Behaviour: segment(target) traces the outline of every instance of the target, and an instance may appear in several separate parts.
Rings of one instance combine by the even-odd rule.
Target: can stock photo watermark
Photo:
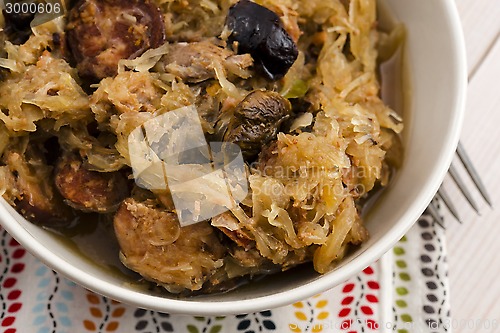
[[[360,332],[368,329],[373,332],[439,332],[443,331],[474,332],[496,332],[500,327],[500,323],[499,319],[465,319],[445,318],[441,321],[424,321],[424,320],[408,322],[378,322],[371,320],[359,319],[341,321],[327,320],[320,323],[302,323],[298,322],[289,324],[289,329],[295,332],[299,331],[304,332]]]
[[[141,187],[150,190],[167,190],[171,194],[180,225],[184,226],[209,219],[233,208],[241,202],[248,195],[248,186],[246,165],[243,159],[241,149],[235,144],[224,142],[207,142],[205,138],[197,111],[193,105],[165,113],[150,120],[135,129],[128,137],[128,143],[130,159],[136,184]]]

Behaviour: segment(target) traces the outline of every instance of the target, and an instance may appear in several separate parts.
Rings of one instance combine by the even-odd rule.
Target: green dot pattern
[[[406,252],[405,248],[408,244],[408,240],[407,236],[404,236],[393,249],[395,259],[394,264],[395,279],[394,280],[395,302],[394,306],[396,310],[399,328],[395,327],[398,333],[409,333],[404,324],[411,323],[413,322],[413,318],[408,314],[408,302],[411,296],[410,294],[409,283],[411,281],[411,277],[408,271],[408,264],[404,256]]]

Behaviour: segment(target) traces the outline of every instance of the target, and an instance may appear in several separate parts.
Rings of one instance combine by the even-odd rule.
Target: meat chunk
[[[214,62],[218,62],[230,73],[245,78],[249,77],[248,68],[253,65],[252,57],[248,54],[240,55],[236,55],[231,51],[218,46],[209,41],[201,41],[203,42],[185,43],[178,43],[169,45],[169,53],[165,55],[160,62],[161,66],[160,70],[173,74],[181,78],[184,82],[197,83],[216,77],[214,66]]]
[[[291,116],[291,105],[289,101],[277,93],[268,91],[261,91],[257,90],[249,94],[242,102],[238,104],[230,120],[223,136],[223,140],[227,142],[232,142],[238,145],[241,149],[244,157],[247,161],[255,158],[266,144],[275,139],[282,123]]]
[[[67,34],[69,46],[77,63],[77,68],[81,76],[92,79],[100,79],[116,75],[119,59],[133,59],[149,49],[158,47],[163,43],[165,36],[163,18],[160,9],[149,0],[82,0],[73,7],[69,14],[67,29]]]
[[[60,158],[57,164],[55,175],[55,184],[61,195],[65,198],[67,203],[74,208],[84,211],[93,212],[108,212],[116,210],[123,199],[125,199],[129,194],[127,182],[124,176],[119,172],[111,172],[107,173],[87,170],[83,165],[82,159],[72,154],[67,154]]]
[[[176,215],[161,208],[157,202],[150,200],[140,202],[133,198],[127,198],[121,205],[114,218],[114,228],[121,250],[121,259],[125,266],[142,275],[145,279],[156,282],[171,292],[181,292],[187,290],[200,290],[205,282],[224,264],[222,259],[226,252],[215,233],[215,229],[206,221],[181,228]]]
[[[273,269],[279,271],[280,267],[277,265],[273,265],[271,260],[264,258],[256,248],[245,249],[241,247],[233,247],[230,254],[231,256],[239,266],[247,268],[253,268],[263,273]]]
[[[31,222],[42,225],[52,227],[68,225],[72,220],[74,216],[70,208],[65,205],[62,198],[54,187],[52,180],[52,167],[48,166],[45,161],[42,147],[29,145],[25,147],[19,145],[6,151],[1,159],[4,166],[0,167],[0,175],[5,183],[5,189],[4,198],[14,206],[18,212]]]

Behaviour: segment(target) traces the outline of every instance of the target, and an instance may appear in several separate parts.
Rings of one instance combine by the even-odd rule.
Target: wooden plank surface
[[[469,68],[469,74],[478,69],[484,60],[485,55],[495,39],[497,39],[500,32],[500,0],[455,0],[459,11],[465,38]]]
[[[458,194],[455,187],[447,180],[445,186],[460,210],[464,224],[460,225],[448,219],[447,233],[452,315],[455,332],[500,332],[500,162],[500,0],[456,0],[462,22],[466,42],[469,72],[469,83],[467,108],[461,140],[479,172],[491,195],[494,205],[493,209],[483,203],[478,193],[474,193],[477,201],[481,203],[481,216],[477,216],[467,205],[466,201]]]

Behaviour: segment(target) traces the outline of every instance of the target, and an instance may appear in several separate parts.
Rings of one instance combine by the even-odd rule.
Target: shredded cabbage
[[[284,28],[298,45],[299,56],[284,78],[275,82],[268,81],[259,74],[257,65],[249,54],[237,54],[228,41],[229,33],[223,26],[229,9],[238,0],[152,0],[164,14],[167,43],[134,59],[124,59],[119,62],[117,75],[105,78],[89,87],[82,82],[75,68],[68,63],[63,50],[54,43],[54,35],[64,36],[66,21],[62,17],[35,27],[28,41],[21,45],[15,45],[8,41],[3,30],[4,20],[0,12],[0,156],[22,143],[55,135],[63,150],[79,152],[89,170],[130,172],[131,162],[128,139],[134,130],[155,117],[186,106],[195,106],[207,140],[219,141],[232,118],[237,105],[253,90],[277,91],[293,105],[294,118],[284,124],[279,134],[263,147],[258,159],[248,165],[249,196],[231,210],[229,223],[214,222],[211,227],[238,233],[250,247],[242,252],[238,242],[231,243],[226,258],[205,263],[217,283],[242,274],[272,271],[278,267],[284,270],[303,262],[312,261],[317,272],[324,273],[334,266],[348,251],[350,244],[359,245],[368,238],[358,206],[376,186],[387,186],[392,170],[401,160],[399,134],[403,129],[403,119],[382,101],[377,72],[379,63],[390,58],[404,39],[404,28],[398,25],[393,32],[381,33],[377,31],[376,0],[255,0],[273,11],[280,17]],[[166,70],[163,61],[174,43],[211,42],[225,54],[211,61],[207,78],[194,83]],[[167,283],[151,278],[172,291],[195,286],[198,290],[209,277],[199,270],[193,273],[197,280],[191,281],[175,276],[176,272],[194,270],[190,263],[182,260],[182,265],[162,267],[158,261],[163,250],[155,246],[159,257],[147,258],[162,270],[174,272]],[[12,203],[15,199],[15,181],[7,166],[0,166],[0,193]],[[189,190],[194,197],[219,199],[215,192],[219,182],[211,180]],[[157,204],[169,209],[165,193],[149,193]],[[124,259],[139,272],[142,258]]]

